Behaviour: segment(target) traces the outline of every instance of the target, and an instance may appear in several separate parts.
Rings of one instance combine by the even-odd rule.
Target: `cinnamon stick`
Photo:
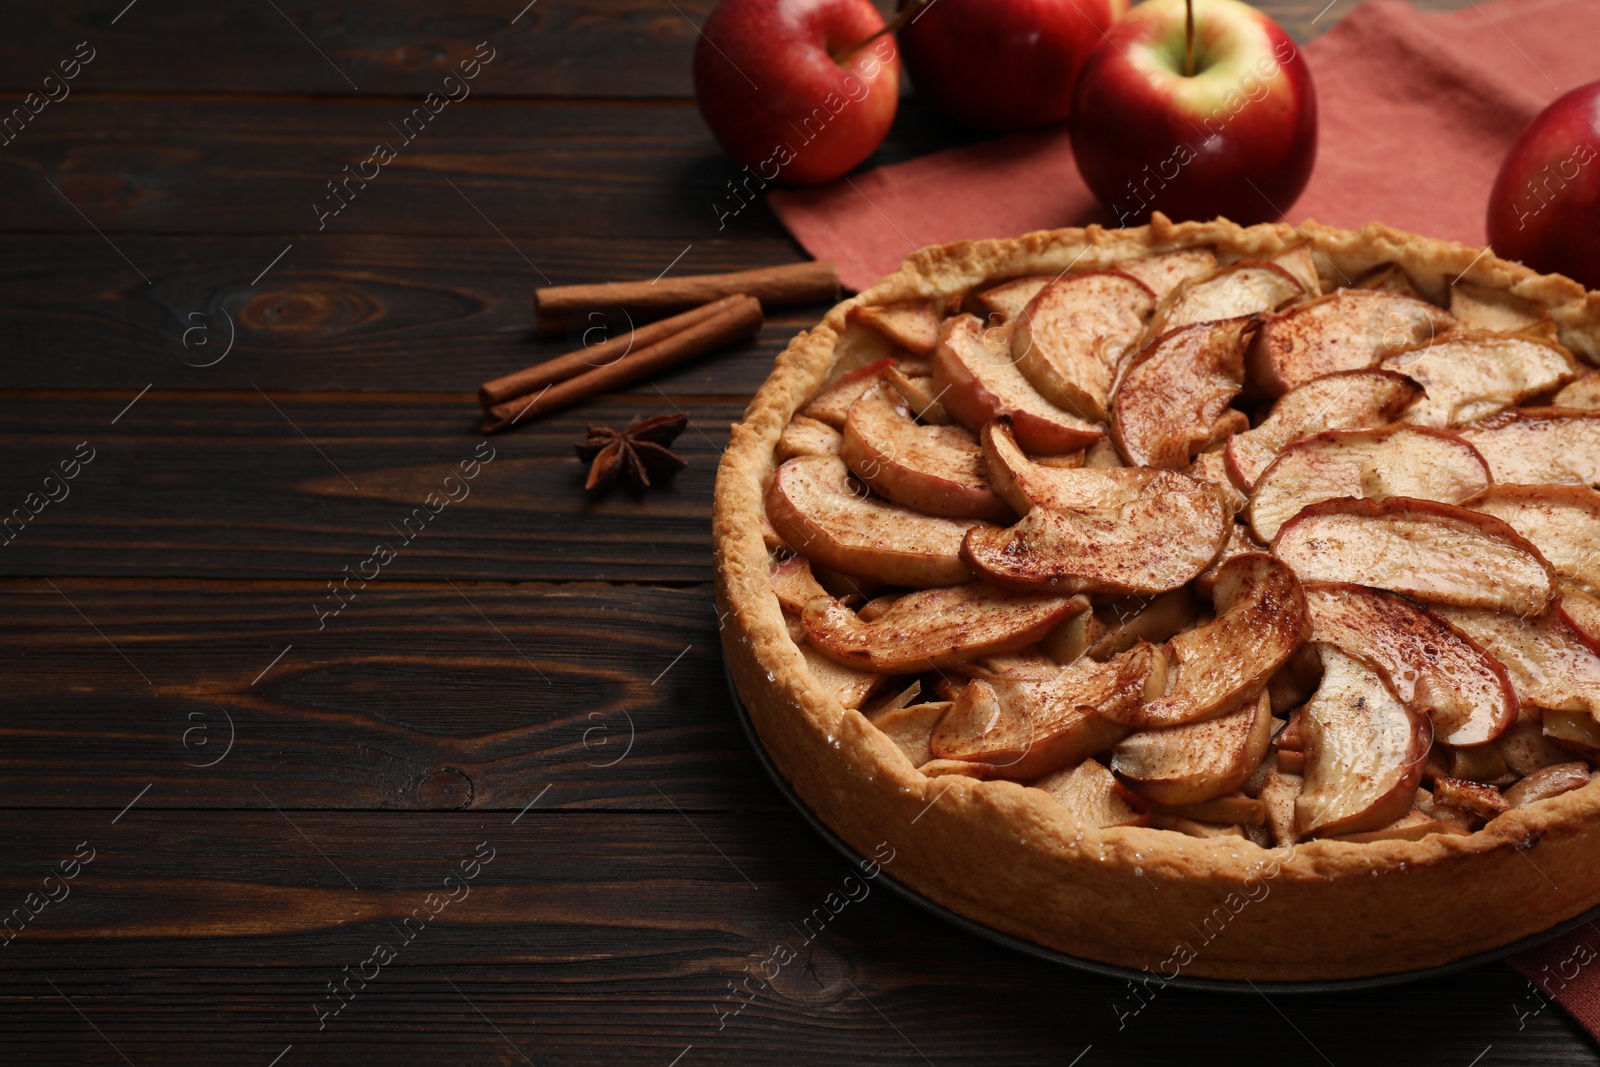
[[[480,403],[486,411],[495,406],[536,391],[549,384],[559,382],[626,357],[733,306],[741,297],[734,295],[701,306],[675,316],[646,325],[593,346],[554,358],[483,384],[479,391]]]
[[[760,329],[763,319],[761,303],[753,297],[743,297],[719,313],[610,364],[544,387],[536,392],[493,407],[488,411],[483,433],[498,432],[627,385],[753,335]]]
[[[535,293],[536,320],[540,336],[555,336],[564,332],[572,315],[592,308],[623,306],[637,322],[739,293],[755,297],[768,307],[837,300],[841,289],[835,265],[830,261],[803,263],[723,274],[659,278],[655,280],[539,288]]]

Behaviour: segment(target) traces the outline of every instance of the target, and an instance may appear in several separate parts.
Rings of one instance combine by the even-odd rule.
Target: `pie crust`
[[[1362,843],[1321,838],[1269,849],[1239,837],[1200,838],[1144,827],[1092,828],[1042,791],[1009,781],[925,775],[859,711],[848,710],[813,678],[790,633],[769,579],[769,551],[763,537],[765,493],[779,464],[775,452],[781,432],[821,386],[892,351],[881,336],[846,319],[853,307],[931,299],[943,302],[1006,278],[1100,267],[1169,250],[1209,246],[1223,259],[1266,258],[1309,240],[1324,280],[1354,278],[1391,262],[1403,268],[1423,295],[1439,304],[1455,279],[1510,292],[1547,309],[1566,348],[1591,365],[1600,361],[1600,295],[1485,252],[1372,224],[1353,232],[1314,224],[1174,223],[1157,213],[1147,227],[1067,229],[921,249],[871,289],[834,307],[817,326],[794,337],[732,433],[715,485],[716,594],[725,654],[734,682],[770,758],[810,809],[863,856],[889,844],[893,878],[950,910],[1003,932],[1073,956],[1146,972],[1157,982],[1179,976],[1276,981],[1348,979],[1438,966],[1537,934],[1600,903],[1600,782],[1509,811],[1475,833]]]

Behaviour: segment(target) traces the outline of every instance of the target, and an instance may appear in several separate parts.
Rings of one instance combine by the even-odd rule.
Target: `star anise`
[[[599,493],[614,484],[620,476],[635,490],[650,488],[652,477],[660,480],[669,478],[687,465],[687,461],[671,452],[668,447],[686,428],[688,421],[686,414],[656,416],[646,419],[635,416],[624,430],[589,426],[587,441],[575,445],[578,457],[591,465],[585,485],[586,490]]]

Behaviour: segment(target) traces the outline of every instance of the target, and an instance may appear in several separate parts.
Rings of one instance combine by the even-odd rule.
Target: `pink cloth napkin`
[[[1398,0],[1371,0],[1353,11],[1329,33],[1303,48],[1316,85],[1320,117],[1319,151],[1313,179],[1288,216],[1352,229],[1374,219],[1424,235],[1482,245],[1488,194],[1503,155],[1521,128],[1556,96],[1600,76],[1600,21],[1593,0],[1495,0],[1447,13],[1424,13]],[[773,210],[815,258],[836,260],[845,286],[861,290],[896,268],[903,257],[918,247],[963,239],[1010,236],[1041,229],[1110,221],[1077,174],[1067,134],[1059,128],[936,153],[818,187],[770,193]],[[1337,18],[1349,0],[1338,0],[1326,18]]]
[[[1288,216],[1352,229],[1375,219],[1419,234],[1483,245],[1488,193],[1505,152],[1522,127],[1557,96],[1600,76],[1600,15],[1593,0],[1495,0],[1447,13],[1424,13],[1398,0],[1369,0],[1304,50],[1316,83],[1320,116],[1319,153],[1313,179]],[[924,245],[1109,221],[1077,174],[1067,133],[1060,129],[1009,136],[878,169],[821,187],[773,192],[769,199],[778,216],[813,256],[837,261],[844,284],[859,291],[896,268],[904,255]],[[1508,961],[1534,985],[1519,1008],[1531,1019],[1552,999],[1600,1039],[1600,966],[1588,966],[1600,953],[1600,928],[1592,924]]]

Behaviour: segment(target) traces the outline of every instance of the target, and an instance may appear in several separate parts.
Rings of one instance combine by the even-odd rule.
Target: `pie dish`
[[[1593,365],[1600,360],[1600,295],[1477,250],[1388,229],[1172,222],[1157,213],[1147,228],[1069,229],[927,249],[792,340],[733,433],[716,482],[716,593],[729,671],[769,757],[810,810],[861,854],[892,855],[895,879],[953,912],[1054,951],[1168,978],[1328,981],[1436,967],[1535,935],[1600,903],[1600,787],[1588,781],[1600,749],[1600,422]]]

